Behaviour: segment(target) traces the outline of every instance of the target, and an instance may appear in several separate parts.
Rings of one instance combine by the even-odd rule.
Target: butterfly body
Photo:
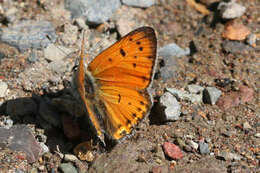
[[[153,29],[149,27],[141,27],[131,32],[122,38],[117,42],[98,55],[94,60],[87,65],[84,52],[84,42],[82,45],[80,60],[78,69],[74,78],[74,82],[79,97],[89,119],[98,137],[103,139],[105,133],[113,139],[118,140],[131,133],[133,127],[138,124],[143,117],[149,113],[152,103],[150,95],[147,89],[149,88],[153,77],[154,69],[156,62],[156,37]]]

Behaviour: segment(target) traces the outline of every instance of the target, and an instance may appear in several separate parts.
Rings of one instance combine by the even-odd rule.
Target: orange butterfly
[[[77,94],[83,103],[87,115],[93,126],[98,137],[103,141],[105,134],[117,140],[131,133],[132,129],[145,115],[149,113],[152,103],[150,95],[147,89],[150,85],[153,77],[155,64],[156,64],[156,52],[157,42],[155,33],[153,29],[149,27],[141,27],[131,32],[101,53],[88,65],[84,59],[85,58],[84,49],[84,38],[82,44],[79,65],[74,78],[74,83],[77,90]]]

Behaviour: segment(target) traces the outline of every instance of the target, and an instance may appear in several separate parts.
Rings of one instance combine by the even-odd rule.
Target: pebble
[[[72,50],[62,46],[57,46],[53,44],[50,44],[43,50],[44,56],[48,61],[60,61],[64,59],[68,54],[72,53]]]
[[[47,68],[51,70],[51,72],[53,72],[60,75],[64,75],[64,74],[68,69],[65,62],[63,61],[54,61],[50,62],[47,66]],[[50,77],[49,81],[51,81],[53,83],[58,83],[60,79],[60,76],[55,76],[57,75]],[[48,89],[50,89],[49,87]]]
[[[230,40],[236,40],[240,41],[245,40],[250,33],[251,32],[248,27],[247,27],[243,24],[242,23],[238,23],[232,20],[233,21],[230,21],[225,24],[225,28],[222,34],[222,37]]]
[[[243,129],[246,130],[251,129],[252,128],[250,124],[248,122],[244,122],[243,125]]]
[[[179,119],[181,112],[181,107],[179,103],[176,99],[171,93],[167,92],[160,97],[160,101],[157,108],[158,108],[159,111],[161,116],[164,118],[161,118],[165,121],[174,121]]]
[[[207,143],[203,142],[199,142],[199,150],[201,154],[209,154],[210,152],[209,148]]]
[[[256,133],[253,135],[257,138],[260,138],[260,133]]]
[[[32,163],[38,160],[39,157],[42,152],[42,148],[36,140],[30,128],[25,125],[22,125],[18,124],[20,125],[15,125],[8,129],[0,127],[0,140],[2,145],[5,145],[10,149],[14,151],[21,151],[25,153],[26,154],[26,158],[29,163]],[[4,147],[6,146],[1,146]]]
[[[191,54],[190,53],[190,49],[188,48],[184,49],[180,48],[177,44],[173,43],[169,43],[171,44],[168,44],[160,48],[158,52],[159,56],[163,56],[161,57],[166,58],[173,56],[177,57],[181,57],[187,55]]]
[[[64,173],[78,173],[78,172],[74,166],[70,163],[62,163],[59,165],[59,169]]]
[[[253,47],[257,46],[256,45],[256,42],[257,38],[256,34],[249,34],[246,39],[247,44],[248,44]]]
[[[183,153],[182,152],[178,146],[174,144],[169,142],[165,142],[163,145],[164,153],[169,157],[172,159],[178,160],[182,158],[183,157]]]
[[[202,94],[195,94],[189,93],[186,91],[178,90],[174,88],[166,88],[166,90],[175,96],[178,100],[182,100],[189,101],[193,103],[201,103],[202,101]]]
[[[46,145],[42,142],[40,142],[39,145],[41,146],[42,150],[41,155],[45,153],[49,152],[49,149],[47,145]]]
[[[0,98],[2,98],[6,96],[8,90],[8,86],[5,82],[0,80]]]
[[[235,2],[235,0],[231,0],[233,1],[227,2],[223,1],[219,3],[218,8],[218,10],[220,10],[221,17],[224,19],[232,19],[240,17],[245,13],[246,9],[245,7]]]
[[[164,62],[165,66],[161,67],[160,69],[160,73],[163,80],[164,81],[166,81],[171,78],[175,76],[175,73],[179,66],[178,66],[177,62],[177,58],[190,54],[190,50],[189,48],[183,49],[174,43],[170,43],[172,44],[165,45],[164,47],[160,48],[158,52],[159,52],[158,55],[162,57]]]
[[[206,87],[203,93],[203,101],[206,103],[210,103],[208,104],[214,105],[217,101],[221,95],[223,93],[220,90],[214,87]]]
[[[126,5],[135,7],[146,8],[151,6],[155,4],[155,0],[122,0],[122,3]]]
[[[226,110],[232,107],[236,106],[240,104],[240,97],[238,93],[236,92],[231,92],[226,94],[222,96],[221,96],[217,102],[217,104],[222,110]]]
[[[37,105],[34,101],[33,99],[29,98],[17,98],[19,99],[12,100],[8,100],[7,103],[6,112],[8,115],[15,116],[19,116],[34,115],[37,111]]]
[[[13,121],[13,120],[9,118],[11,117],[1,117],[1,121],[0,119],[1,123],[0,121],[0,126],[5,128],[8,129],[12,127],[14,122]]]
[[[64,161],[71,162],[76,162],[74,161],[78,160],[76,156],[72,154],[65,154],[64,159]]]
[[[242,157],[240,155],[233,153],[222,151],[224,152],[220,152],[218,155],[218,157],[222,158],[227,161],[233,161],[231,160],[240,161]]]
[[[109,0],[111,1],[103,0],[94,1],[90,0],[76,0],[78,1],[72,0],[65,0],[65,8],[69,10],[70,11],[73,18],[77,18],[82,16],[82,17],[86,18],[87,22],[93,24],[100,24],[105,22],[110,19],[115,11],[119,8],[120,8],[121,4],[120,0]]]
[[[224,42],[223,40],[222,46],[225,51],[225,52],[238,53],[245,54],[250,53],[248,52],[255,50],[252,47],[245,44],[241,42],[233,41],[225,40]]]
[[[191,140],[188,140],[187,144],[188,142],[188,146],[189,144],[193,149],[197,150],[199,146],[199,144]]]
[[[6,28],[2,28],[2,32],[0,36],[0,41],[4,42],[19,49],[22,52],[29,48],[34,48],[36,49],[46,47],[49,43],[54,42],[55,42],[57,37],[56,34],[55,29],[50,22],[46,21],[38,21],[26,20],[28,21],[23,21],[11,27]]]
[[[187,91],[191,93],[196,94],[203,93],[201,92],[205,89],[203,87],[195,84],[192,84],[187,86]]]

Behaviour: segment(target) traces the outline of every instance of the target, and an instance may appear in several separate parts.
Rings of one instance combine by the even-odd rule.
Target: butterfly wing
[[[138,123],[149,111],[152,105],[150,96],[146,89],[150,84],[152,80],[154,68],[156,60],[156,49],[157,43],[155,33],[153,29],[149,27],[142,27],[131,32],[107,49],[101,53],[89,64],[88,68],[96,82],[98,89],[96,95],[102,103],[105,114],[102,118],[103,120],[106,132],[115,139],[119,139],[126,135],[131,133],[132,127]]]

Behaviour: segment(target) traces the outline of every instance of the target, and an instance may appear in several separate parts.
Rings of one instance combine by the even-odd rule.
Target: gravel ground
[[[256,0],[245,1],[241,0],[227,2],[215,0],[185,1],[163,0],[132,1],[122,0],[105,1],[41,0],[36,1],[24,0],[1,0],[0,5],[0,166],[0,172],[106,172],[150,172],[155,173],[178,172],[214,172],[219,173],[260,172],[260,100],[260,1]],[[83,119],[70,116],[83,114],[69,90],[73,66],[79,53],[83,30],[86,34],[86,50],[92,58],[127,33],[140,26],[150,26],[155,29],[158,42],[158,62],[152,88],[154,103],[150,114],[136,128],[133,134],[108,149],[104,149],[95,139]],[[82,155],[75,154],[76,147],[80,142],[85,150]]]

